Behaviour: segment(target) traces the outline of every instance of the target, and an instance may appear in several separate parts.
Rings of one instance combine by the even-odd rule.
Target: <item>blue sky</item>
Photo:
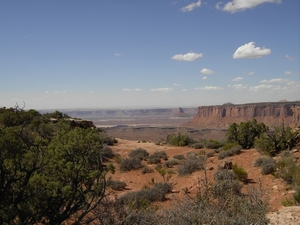
[[[22,106],[24,101],[27,109],[104,108],[195,107],[205,105],[215,105],[231,102],[235,104],[254,102],[277,101],[284,99],[291,101],[300,100],[300,1],[296,0],[205,0],[103,0],[92,1],[64,0],[42,1],[38,0],[18,1],[0,1],[0,106],[12,107],[17,103]]]

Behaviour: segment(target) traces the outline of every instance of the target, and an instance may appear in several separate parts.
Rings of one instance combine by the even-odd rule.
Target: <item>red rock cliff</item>
[[[238,123],[243,121],[247,121],[255,118],[258,122],[262,122],[271,127],[280,125],[284,120],[285,125],[296,126],[300,126],[300,101],[295,102],[288,102],[260,103],[256,103],[236,105],[230,104],[232,105],[206,106],[202,106],[198,107],[198,113],[192,120],[188,122],[187,126],[193,126],[207,128],[228,128],[233,122]]]

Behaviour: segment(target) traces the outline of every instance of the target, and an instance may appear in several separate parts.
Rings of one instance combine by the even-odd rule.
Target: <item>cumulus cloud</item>
[[[197,0],[199,1],[190,4],[186,6],[181,8],[180,11],[185,12],[189,12],[195,9],[196,8],[200,7],[201,5],[201,0]]]
[[[268,83],[266,84],[275,83],[285,83],[289,81],[288,79],[276,78],[268,80],[264,79],[266,80],[261,80],[260,83]]]
[[[207,76],[202,77],[203,80],[206,80],[207,78]]]
[[[164,92],[168,92],[173,91],[173,88],[156,88],[154,89],[150,89],[151,91]]]
[[[224,7],[221,6],[221,2],[219,2],[216,4],[216,8],[218,9],[232,13],[238,12],[253,8],[261,4],[266,3],[281,3],[281,0],[232,0],[224,5]]]
[[[121,56],[121,54],[117,53],[113,54],[116,56]]]
[[[142,91],[142,89],[138,88],[133,89],[125,88],[122,90],[126,92],[135,91]]]
[[[235,82],[243,80],[243,77],[237,77],[232,80],[233,81]]]
[[[254,75],[254,72],[249,72],[248,75]]]
[[[248,86],[249,85],[237,84],[235,85],[228,85],[229,88],[232,88],[236,90],[243,90],[247,88]]]
[[[237,49],[233,55],[234,60],[235,59],[246,58],[259,58],[263,56],[268,55],[271,53],[271,50],[266,48],[255,47],[255,43],[254,42],[250,42],[246,44],[241,46]]]
[[[173,60],[182,61],[193,61],[197,59],[198,58],[202,57],[203,55],[202,53],[198,53],[188,52],[190,53],[182,54],[177,54],[172,57]]]
[[[182,84],[175,83],[172,85],[176,86],[180,86]]]
[[[293,58],[291,56],[287,55],[285,55],[285,59],[286,58],[289,60],[293,60]]]
[[[182,91],[187,91],[187,89],[182,89]]]
[[[250,91],[255,91],[253,92],[268,90],[266,91],[271,91],[280,89],[280,86],[273,85],[267,84],[262,84],[260,85],[254,86],[249,88]]]
[[[206,75],[212,74],[215,72],[211,70],[206,68],[203,68],[200,72],[204,74],[208,74]]]
[[[292,75],[294,74],[290,71],[285,71],[285,75]]]
[[[222,87],[214,86],[204,86],[206,87],[202,87],[194,88],[197,90],[223,90],[223,88]]]

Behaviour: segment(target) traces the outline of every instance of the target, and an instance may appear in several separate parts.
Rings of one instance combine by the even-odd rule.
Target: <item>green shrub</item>
[[[244,182],[247,181],[248,175],[248,174],[244,168],[240,167],[239,168],[237,164],[234,164],[232,168],[234,174],[236,175],[237,179],[238,179]]]
[[[121,181],[118,181],[110,179],[107,181],[107,186],[114,190],[122,190],[127,186],[125,182]]]
[[[277,168],[276,175],[280,177],[285,180],[288,184],[292,184],[295,186],[300,186],[300,166],[299,166],[295,163],[294,158],[293,156],[287,156],[283,157],[280,157],[277,164]]]
[[[215,153],[216,152],[210,152],[206,154],[207,158],[213,157]]]
[[[124,158],[126,159],[122,159],[120,163],[120,171],[125,172],[123,171],[128,171],[135,170],[139,169],[143,167],[140,160],[136,158]]]
[[[124,205],[128,205],[134,208],[144,208],[148,206],[151,202],[159,201],[163,201],[166,200],[165,195],[172,190],[172,185],[168,183],[155,183],[153,187],[145,189],[138,191],[127,193],[118,199],[119,204]]]
[[[101,156],[104,160],[110,159],[114,157],[114,153],[113,153],[111,148],[105,144],[104,144],[102,149]]]
[[[165,151],[159,151],[154,153],[149,157],[155,157],[166,160],[168,159],[168,157]]]
[[[263,163],[264,161],[268,159],[268,157],[260,157],[256,159],[253,165],[255,166],[253,167],[260,167]]]
[[[218,159],[222,159],[232,156],[237,155],[241,153],[242,147],[238,145],[239,146],[235,146],[228,150],[220,152],[218,156]]]
[[[195,149],[199,149],[203,148],[203,144],[198,142],[191,144],[190,147]]]
[[[222,145],[219,141],[210,139],[209,141],[205,141],[204,143],[204,147],[210,149],[217,149],[221,147]]]
[[[205,169],[205,157],[197,157],[193,158],[189,158],[181,165],[179,165],[178,170],[178,172],[179,176],[183,176],[191,174],[195,171]]]
[[[274,146],[272,140],[269,138],[264,134],[262,135],[254,141],[254,148],[259,152],[262,154],[269,155],[271,155],[271,153],[274,148]]]
[[[139,148],[138,149],[131,151],[128,156],[134,158],[138,158],[136,159],[142,160],[149,156],[149,154],[145,149]]]
[[[143,175],[144,174],[149,173],[151,173],[155,171],[151,168],[147,167],[143,167],[142,170]]]
[[[266,161],[265,159],[261,165],[261,174],[265,175],[269,174],[273,174],[276,168],[276,162],[273,158],[269,157],[271,158],[267,158]]]
[[[149,156],[147,159],[147,164],[157,164],[161,163],[161,159],[159,157],[155,156]]]
[[[164,163],[164,167],[171,168],[175,165],[179,165],[180,163],[178,159],[173,158],[171,159],[170,159]]]
[[[173,157],[174,159],[183,160],[185,159],[184,155],[174,155]]]
[[[236,146],[238,146],[240,145],[236,142],[232,143],[228,142],[222,147],[223,152],[224,151],[228,150]]]
[[[181,134],[180,131],[177,135],[175,134],[171,134],[167,136],[167,141],[170,145],[177,146],[186,146],[190,144],[194,143],[194,139],[193,141],[185,132],[185,134]]]
[[[236,177],[233,172],[227,169],[225,169],[221,168],[223,169],[218,169],[214,174],[214,178],[216,181],[229,180],[235,180],[236,178]]]

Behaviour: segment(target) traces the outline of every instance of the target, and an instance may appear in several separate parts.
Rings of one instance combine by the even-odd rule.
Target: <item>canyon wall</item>
[[[233,104],[227,104],[215,106],[202,106],[198,107],[198,112],[196,116],[185,125],[189,126],[205,128],[227,128],[233,123],[241,123],[239,122],[255,119],[259,122],[263,122],[270,127],[278,126],[284,121],[284,125],[294,126],[292,127],[300,126],[300,101],[294,102],[284,102],[256,103],[235,105]]]

